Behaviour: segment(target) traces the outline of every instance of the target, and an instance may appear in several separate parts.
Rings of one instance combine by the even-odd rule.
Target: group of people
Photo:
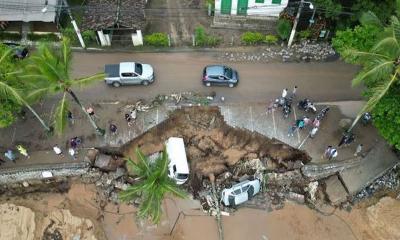
[[[129,127],[131,127],[134,123],[137,117],[137,110],[138,109],[134,108],[128,113],[126,113],[125,112],[124,117]],[[118,128],[115,123],[111,122],[109,122],[109,130],[112,135],[116,135],[118,132]]]
[[[345,132],[342,137],[337,147],[337,148],[336,148],[330,145],[326,147],[323,157],[329,160],[335,159],[336,158],[338,154],[338,150],[336,149],[343,146],[346,147],[350,145],[355,139],[355,135],[350,132]],[[353,155],[354,155],[354,157],[360,156],[362,153],[363,147],[364,147],[362,143],[358,144]]]
[[[316,118],[315,117],[312,121],[309,117],[306,116],[304,116],[300,119],[297,119],[293,125],[289,126],[288,137],[293,137],[296,130],[301,130],[306,128],[307,127],[311,127],[311,129],[309,133],[310,138],[314,138],[319,128],[320,124],[320,119]]]
[[[68,151],[69,155],[74,159],[72,160],[76,160],[77,158],[76,156],[78,152],[77,149],[80,145],[82,142],[82,140],[78,137],[74,137],[69,140],[69,146]],[[53,151],[58,155],[62,157],[64,157],[64,155],[62,150],[57,144],[53,146]]]
[[[14,163],[16,163],[17,157],[17,156],[13,150],[11,149],[7,149],[7,150],[4,154],[5,159]],[[30,159],[30,155],[29,155],[27,150],[24,146],[20,144],[21,145],[17,145],[16,148],[19,154],[23,156],[28,159],[29,157]],[[4,159],[0,158],[0,165],[6,162]]]

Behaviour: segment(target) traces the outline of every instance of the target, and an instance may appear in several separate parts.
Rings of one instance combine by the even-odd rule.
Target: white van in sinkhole
[[[167,153],[169,161],[169,169],[168,176],[176,181],[177,184],[180,185],[184,183],[188,180],[189,174],[189,168],[183,138],[174,137],[170,137],[165,143]]]

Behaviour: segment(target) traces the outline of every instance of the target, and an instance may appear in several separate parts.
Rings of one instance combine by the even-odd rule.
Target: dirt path
[[[150,23],[147,31],[148,33],[157,32],[164,32],[170,34],[171,40],[171,44],[174,46],[190,46],[192,43],[192,35],[196,26],[201,25],[208,27],[211,21],[211,17],[208,17],[204,7],[205,5],[203,0],[151,0],[146,11],[146,16]]]

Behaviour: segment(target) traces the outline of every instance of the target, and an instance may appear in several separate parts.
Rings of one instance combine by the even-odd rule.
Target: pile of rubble
[[[300,43],[292,45],[293,46],[289,48],[283,45],[279,47],[278,46],[259,49],[257,52],[226,52],[221,54],[218,58],[223,61],[240,62],[246,61],[255,62],[296,62],[325,61],[337,55],[335,51],[330,44],[324,42],[320,43],[313,42],[309,41],[304,41]]]
[[[391,190],[391,191],[400,189],[400,170],[398,166],[396,166],[390,170],[384,175],[374,181],[373,183],[369,185],[361,191],[354,197],[353,201],[356,202],[360,201],[366,198],[370,197],[375,193],[379,191],[386,190]]]

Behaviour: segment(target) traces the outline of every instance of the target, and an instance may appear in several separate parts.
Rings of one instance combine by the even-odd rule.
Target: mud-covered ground
[[[61,239],[120,240],[126,239],[139,240],[181,240],[185,239],[198,240],[203,239],[214,240],[218,239],[216,223],[213,217],[205,215],[200,211],[195,209],[195,205],[192,200],[180,200],[167,198],[163,204],[164,215],[160,225],[156,227],[148,224],[144,224],[135,217],[135,207],[124,205],[104,204],[99,197],[96,187],[92,184],[84,184],[74,182],[67,193],[52,192],[48,193],[32,193],[28,196],[24,195],[9,197],[2,195],[0,199],[0,240],[37,240]],[[383,240],[400,239],[399,223],[400,201],[392,197],[385,197],[368,204],[357,204],[351,212],[328,207],[319,212],[311,209],[306,206],[293,203],[287,203],[284,208],[272,212],[247,208],[242,208],[229,216],[223,217],[223,224],[225,239],[233,240],[252,239],[288,239],[309,240],[316,239]],[[194,205],[190,208],[182,207],[189,204]],[[184,213],[179,218],[179,212]]]

